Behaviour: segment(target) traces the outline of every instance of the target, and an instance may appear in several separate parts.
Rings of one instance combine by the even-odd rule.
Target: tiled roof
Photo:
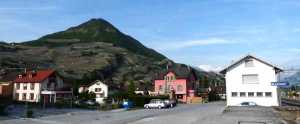
[[[14,81],[16,83],[33,83],[31,82],[39,83],[46,79],[47,78],[52,74],[54,73],[54,70],[43,70],[39,71],[35,71],[37,72],[30,71],[25,74],[24,75],[23,73],[21,78],[17,77],[16,78]],[[31,74],[32,74],[32,77],[28,76]]]
[[[158,74],[155,78],[155,80],[163,80],[165,75],[170,72],[173,72],[175,75],[177,79],[184,79],[188,78],[193,75],[196,77],[197,77],[195,73],[195,70],[193,68],[186,65],[180,64],[176,65],[172,65],[174,66],[168,68],[168,70],[165,70]]]

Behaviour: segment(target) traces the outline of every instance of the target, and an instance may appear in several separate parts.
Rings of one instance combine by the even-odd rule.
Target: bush
[[[208,101],[216,101],[221,100],[220,96],[215,93],[217,92],[209,92],[208,97]]]
[[[111,110],[112,109],[112,105],[110,104],[101,104],[99,109],[102,110]]]
[[[123,107],[119,104],[111,104],[111,108],[113,109],[117,109]]]
[[[78,95],[79,99],[84,100],[88,100],[95,99],[96,98],[96,94],[92,92],[87,92],[89,91],[81,93]]]
[[[6,115],[5,108],[7,107],[4,105],[0,105],[0,115]]]

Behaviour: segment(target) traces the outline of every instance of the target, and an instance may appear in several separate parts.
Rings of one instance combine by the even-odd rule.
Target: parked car
[[[82,100],[78,100],[74,101],[75,106],[76,105],[80,105],[84,104],[84,101]]]
[[[254,102],[244,102],[240,103],[240,106],[256,106],[258,105]]]
[[[164,100],[164,102],[168,105],[166,106],[172,108],[176,106],[176,104],[177,104],[175,100]]]
[[[98,103],[94,100],[88,100],[84,102],[85,104],[93,106],[97,104]]]
[[[167,106],[167,105],[163,100],[157,99],[152,99],[150,102],[150,103],[144,105],[144,108],[148,109],[152,108],[156,108],[160,109],[168,107]]]

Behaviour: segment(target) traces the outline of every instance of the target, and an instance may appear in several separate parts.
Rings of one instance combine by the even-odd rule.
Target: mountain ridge
[[[58,70],[61,75],[69,82],[76,82],[74,85],[82,84],[91,82],[95,80],[101,80],[112,86],[120,88],[125,88],[132,81],[138,84],[137,86],[144,85],[147,87],[152,87],[153,77],[167,68],[165,67],[169,64],[177,65],[177,64],[163,55],[150,48],[148,48],[132,37],[121,32],[110,23],[102,19],[91,19],[91,20],[65,30],[43,36],[35,40],[19,43],[10,44],[6,43],[0,43],[0,76],[10,72],[9,68],[18,68],[39,69],[52,68]],[[208,73],[203,72],[199,72],[199,75],[208,75]],[[184,68],[189,68],[189,66],[184,66]]]

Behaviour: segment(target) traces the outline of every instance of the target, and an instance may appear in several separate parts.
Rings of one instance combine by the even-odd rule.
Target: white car
[[[148,109],[153,108],[158,108],[159,109],[168,107],[167,106],[167,104],[162,100],[158,99],[154,99],[150,101],[150,103],[144,105],[144,108]]]

